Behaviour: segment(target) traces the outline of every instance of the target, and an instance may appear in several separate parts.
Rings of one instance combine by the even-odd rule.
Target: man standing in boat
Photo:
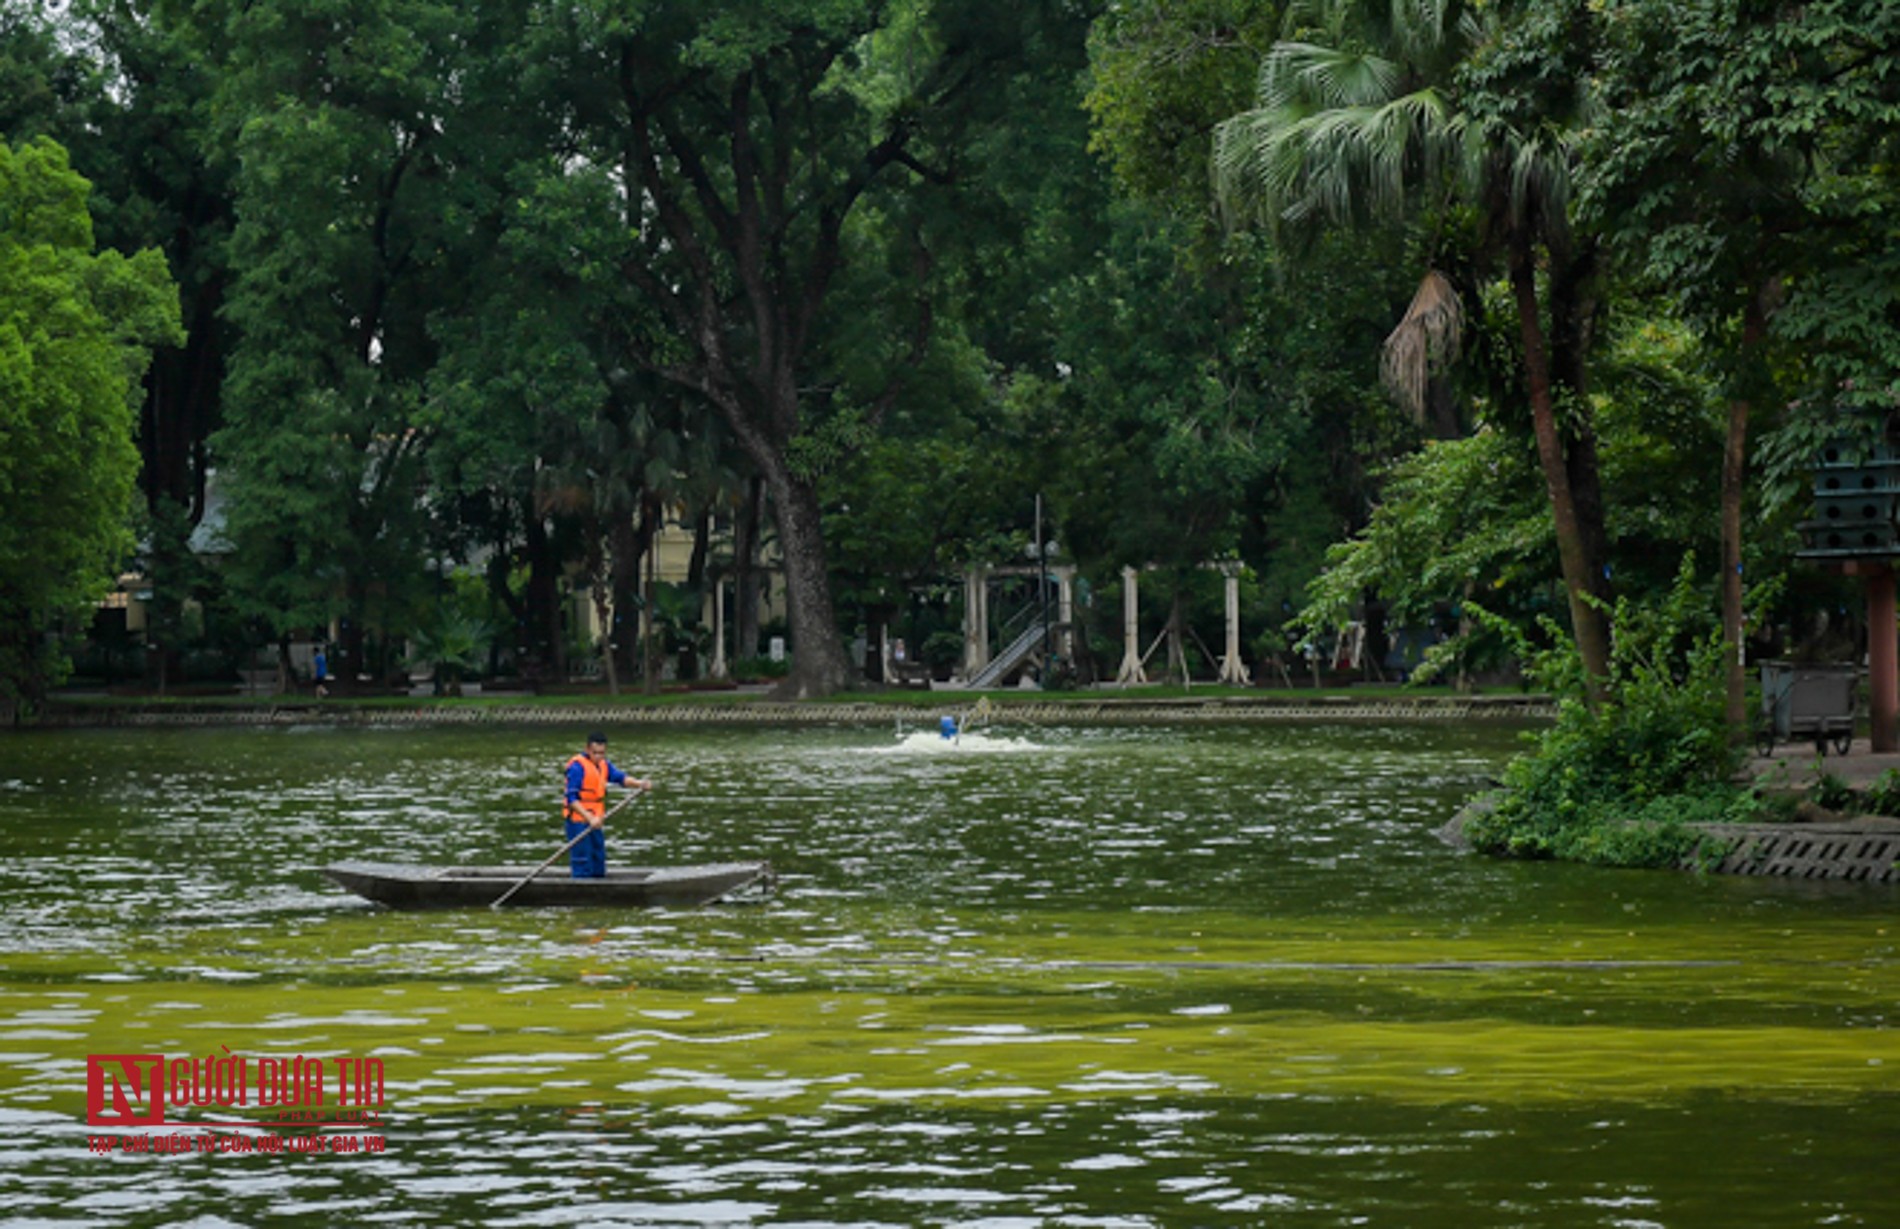
[[[607,737],[597,730],[588,736],[585,750],[571,758],[565,769],[566,784],[564,813],[566,839],[574,843],[571,852],[572,878],[596,878],[606,875],[606,856],[604,834],[605,800],[608,785],[614,784],[633,789],[649,790],[653,782],[629,776],[607,759]]]

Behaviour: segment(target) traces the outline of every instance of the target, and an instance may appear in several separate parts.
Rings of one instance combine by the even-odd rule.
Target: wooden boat
[[[769,889],[774,877],[766,862],[735,862],[680,866],[610,869],[603,878],[573,879],[565,866],[547,868],[506,900],[506,907],[572,907],[633,908],[653,906],[694,906],[708,904],[750,888]],[[534,870],[534,866],[433,866],[346,860],[323,868],[326,875],[343,887],[374,902],[397,909],[463,908],[492,906]]]

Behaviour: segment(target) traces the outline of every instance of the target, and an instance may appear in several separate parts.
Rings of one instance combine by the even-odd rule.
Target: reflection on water
[[[1160,1225],[1885,1225],[1885,1149],[1900,1128],[1893,893],[1491,862],[1452,854],[1431,833],[1516,745],[1509,730],[1339,726],[1273,729],[896,731],[613,732],[614,758],[660,785],[613,823],[609,857],[620,864],[769,858],[780,872],[780,895],[762,904],[683,911],[382,913],[330,886],[317,869],[335,859],[533,863],[560,846],[556,785],[571,740],[545,731],[247,731],[27,733],[0,746],[0,1207],[32,1221],[106,1224],[261,1223],[350,1215],[501,1224]],[[386,1073],[386,1150],[377,1155],[91,1155],[84,1121],[87,1054],[217,1055],[378,1059]]]

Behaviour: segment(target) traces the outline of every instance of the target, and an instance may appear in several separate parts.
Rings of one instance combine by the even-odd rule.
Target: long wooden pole
[[[570,851],[593,830],[591,826],[578,834],[491,904],[491,909],[499,909],[533,879]],[[602,816],[603,822],[644,794],[646,790],[642,789],[635,792],[612,808]]]

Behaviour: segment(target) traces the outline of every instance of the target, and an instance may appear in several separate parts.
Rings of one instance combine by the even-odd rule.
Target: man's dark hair
[[[588,735],[587,742],[590,744],[606,745],[608,741],[606,734],[600,731],[595,731]]]

